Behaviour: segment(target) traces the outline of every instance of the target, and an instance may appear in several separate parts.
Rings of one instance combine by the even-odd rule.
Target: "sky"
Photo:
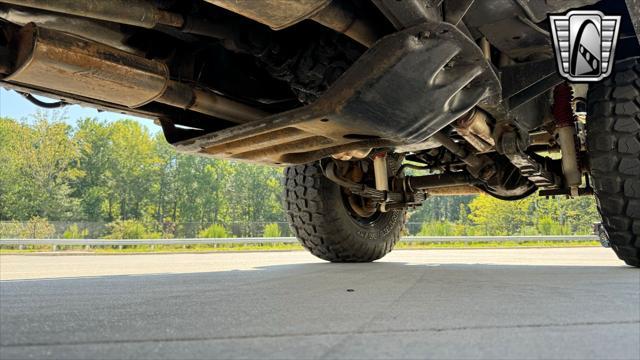
[[[32,104],[23,97],[14,91],[0,88],[0,117],[7,117],[19,120],[29,120],[30,116],[39,110],[46,112],[60,111],[60,109],[54,110],[50,110],[44,109]],[[99,112],[94,109],[75,105],[63,107],[65,122],[74,125],[76,120],[88,117],[94,118],[105,121],[116,121],[125,118],[135,120],[146,127],[152,132],[156,132],[161,130],[159,126],[154,125],[152,120],[148,119],[132,117],[132,116],[108,112]],[[40,97],[38,98],[44,101],[57,101]]]

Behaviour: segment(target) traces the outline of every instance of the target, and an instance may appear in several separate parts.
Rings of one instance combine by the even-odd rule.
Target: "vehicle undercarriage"
[[[537,192],[544,196],[579,196],[596,194],[614,250],[630,265],[640,264],[640,131],[640,79],[638,33],[640,10],[637,1],[560,0],[534,1],[508,0],[485,1],[463,0],[265,0],[261,1],[215,0],[111,0],[0,0],[0,85],[19,92],[39,106],[54,107],[76,104],[154,119],[162,127],[167,141],[180,151],[204,156],[286,167],[285,204],[290,223],[305,247],[321,258],[333,261],[373,261],[390,251],[400,233],[406,210],[420,205],[429,196],[487,193],[503,200],[517,200]],[[592,85],[567,83],[557,72],[547,16],[572,9],[590,9],[623,16],[615,60],[621,64],[608,82]],[[601,108],[603,103],[626,107],[627,115]],[[32,96],[41,95],[60,100],[48,104]],[[629,74],[627,83],[619,74]]]

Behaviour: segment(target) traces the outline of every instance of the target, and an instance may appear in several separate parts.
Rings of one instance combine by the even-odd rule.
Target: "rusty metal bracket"
[[[364,148],[384,147],[421,142],[476,106],[491,107],[500,104],[501,85],[493,68],[484,58],[478,46],[453,25],[442,22],[428,22],[385,37],[366,53],[319,99],[311,105],[256,121],[198,137],[173,143],[181,151],[269,164],[287,164],[308,162],[340,152]]]
[[[527,146],[526,142],[514,131],[504,133],[500,141],[498,151],[506,156],[513,165],[520,170],[521,174],[526,177],[538,187],[547,188],[557,188],[562,182],[560,178],[542,164],[536,161],[523,151]]]

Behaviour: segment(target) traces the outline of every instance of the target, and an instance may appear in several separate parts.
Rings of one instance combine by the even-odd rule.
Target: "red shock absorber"
[[[572,107],[573,91],[567,83],[563,83],[555,87],[554,94],[554,103],[552,107],[552,112],[556,122],[556,128],[574,126],[575,120],[575,116]]]

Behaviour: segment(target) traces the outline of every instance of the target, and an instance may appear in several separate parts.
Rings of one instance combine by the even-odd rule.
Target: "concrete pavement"
[[[503,358],[549,358],[640,359],[640,271],[623,265],[609,249],[595,248],[564,249],[454,250],[398,251],[373,264],[326,264],[303,252],[148,255],[0,256],[0,359],[27,358],[313,358],[323,359],[344,358]]]

